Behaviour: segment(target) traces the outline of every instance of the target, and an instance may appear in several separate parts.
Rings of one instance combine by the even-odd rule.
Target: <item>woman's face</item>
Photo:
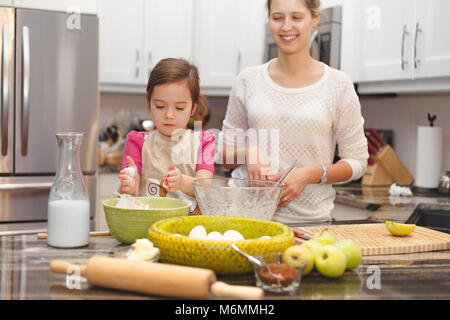
[[[309,50],[309,42],[313,26],[317,25],[319,19],[319,15],[313,17],[311,12],[304,0],[272,0],[270,9],[269,20],[269,25],[271,32],[271,34],[281,53],[288,54],[292,54],[300,52],[304,50]]]
[[[163,134],[170,137],[174,131],[178,129],[185,129],[190,117],[195,112],[196,104],[193,105],[190,91],[186,81],[178,81],[155,86],[153,89],[150,101],[150,110],[155,127]]]

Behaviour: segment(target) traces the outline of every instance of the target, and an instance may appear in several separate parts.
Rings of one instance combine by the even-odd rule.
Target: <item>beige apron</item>
[[[171,137],[165,136],[158,130],[154,130],[147,135],[142,150],[142,173],[139,194],[141,196],[164,196],[166,190],[160,190],[161,182],[169,170],[169,166],[173,163],[180,171],[183,174],[194,177],[196,172],[197,155],[200,145],[199,132],[194,132],[190,130],[180,130]],[[192,213],[197,205],[195,198],[189,196],[180,191],[174,192],[167,192],[166,197],[179,198],[192,202],[191,211]]]

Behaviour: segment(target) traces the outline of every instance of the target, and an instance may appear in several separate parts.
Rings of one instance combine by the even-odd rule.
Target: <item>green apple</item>
[[[309,249],[312,254],[315,259],[316,254],[320,248],[324,246],[321,242],[314,240],[308,240],[301,244],[301,246],[303,246]]]
[[[345,254],[347,259],[347,263],[346,270],[350,270],[355,268],[356,267],[361,263],[362,257],[361,251],[360,248],[356,242],[348,239],[349,240],[341,240],[335,243],[334,245],[340,248]]]
[[[313,236],[311,239],[311,240],[315,240],[320,242],[325,245],[331,245],[335,243],[336,241],[332,234],[328,231],[326,229],[321,232],[314,235]]]
[[[299,245],[293,245],[286,249],[283,253],[283,262],[285,262],[291,266],[299,267],[300,266],[306,264],[306,265],[303,271],[303,275],[306,275],[310,273],[314,265],[314,259],[312,254],[310,250],[303,246]]]
[[[324,276],[333,278],[340,277],[344,273],[346,268],[347,262],[346,256],[342,249],[333,245],[326,245],[319,249],[315,258],[315,266],[319,273]]]

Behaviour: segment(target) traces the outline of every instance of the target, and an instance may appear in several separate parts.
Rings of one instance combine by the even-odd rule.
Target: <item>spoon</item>
[[[282,275],[273,273],[267,265],[263,265],[262,262],[253,256],[252,256],[241,250],[238,246],[233,243],[231,243],[231,247],[240,254],[248,259],[251,263],[255,264],[259,267],[263,267],[267,270],[269,274],[277,279],[283,279],[284,277]]]
[[[276,181],[281,183],[286,177],[295,166],[297,161],[296,159],[286,170],[283,174],[283,175]]]

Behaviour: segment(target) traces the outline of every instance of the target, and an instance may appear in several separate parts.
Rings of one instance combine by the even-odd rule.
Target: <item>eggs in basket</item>
[[[148,238],[154,245],[160,249],[160,261],[165,262],[211,269],[220,274],[238,274],[252,272],[252,267],[249,261],[231,248],[230,244],[233,242],[246,252],[252,255],[283,251],[294,243],[294,235],[288,226],[280,223],[261,219],[231,216],[215,216],[182,216],[159,220],[152,225],[148,231]]]

